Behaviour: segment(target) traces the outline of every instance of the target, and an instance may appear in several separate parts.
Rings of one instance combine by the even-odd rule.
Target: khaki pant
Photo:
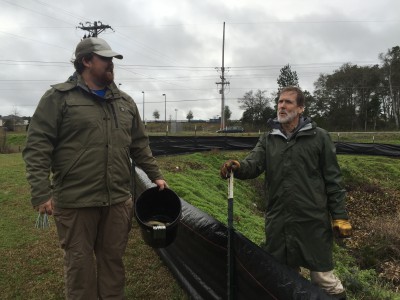
[[[344,292],[344,288],[340,280],[334,275],[333,271],[323,272],[310,271],[311,282],[317,285],[325,291],[326,293],[331,294],[339,294],[343,292]]]
[[[124,299],[125,271],[122,259],[128,240],[128,234],[132,225],[132,198],[124,202],[112,206],[87,208],[67,209],[54,207],[54,216],[61,247],[64,251],[64,271],[66,290],[66,299],[81,299],[89,300],[102,299]]]

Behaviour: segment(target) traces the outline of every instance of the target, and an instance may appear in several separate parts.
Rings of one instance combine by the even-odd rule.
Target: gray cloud
[[[394,0],[350,1],[340,0],[333,2],[310,0],[300,1],[264,1],[260,0],[236,1],[213,0],[201,1],[172,0],[168,1],[154,0],[126,1],[118,0],[102,2],[72,0],[61,3],[47,0],[27,1],[2,0],[0,4],[0,42],[2,49],[0,60],[0,115],[10,114],[15,108],[23,115],[31,115],[41,96],[50,85],[65,80],[74,71],[70,61],[73,57],[74,49],[84,32],[76,27],[82,22],[99,20],[113,27],[115,32],[108,30],[100,35],[109,42],[115,51],[124,53],[124,59],[116,62],[116,84],[121,83],[121,88],[133,96],[142,113],[143,91],[145,92],[145,118],[151,121],[154,110],[158,109],[163,120],[164,112],[164,92],[167,96],[167,118],[185,119],[189,110],[193,111],[195,118],[207,119],[220,114],[221,101],[216,82],[220,81],[220,74],[215,68],[221,67],[222,45],[222,23],[226,21],[226,40],[225,57],[226,77],[230,83],[226,91],[226,101],[233,113],[232,117],[238,119],[242,113],[236,100],[249,90],[258,89],[274,92],[277,88],[276,81],[280,68],[289,63],[299,76],[301,87],[312,91],[314,82],[320,73],[328,73],[340,67],[341,63],[368,64],[379,63],[378,54],[398,44],[400,3]]]

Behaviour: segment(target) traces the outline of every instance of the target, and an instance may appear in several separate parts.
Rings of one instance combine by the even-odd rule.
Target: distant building
[[[221,117],[215,117],[217,118],[213,118],[209,119],[209,122],[212,123],[220,123],[221,121]]]
[[[27,124],[26,124],[24,119],[18,116],[14,115],[7,115],[9,116],[4,116],[0,118],[0,126],[6,128],[11,131],[25,131],[26,127]]]

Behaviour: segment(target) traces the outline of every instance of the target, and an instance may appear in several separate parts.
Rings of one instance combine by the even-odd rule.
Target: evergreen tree
[[[189,123],[193,118],[193,113],[190,109],[186,117]]]
[[[225,121],[225,125],[229,119],[230,120],[232,113],[229,107],[230,106],[225,106],[224,111]]]
[[[290,86],[299,86],[297,71],[292,71],[290,66],[291,65],[287,64],[280,70],[280,74],[277,80],[278,86],[278,92],[285,87]]]

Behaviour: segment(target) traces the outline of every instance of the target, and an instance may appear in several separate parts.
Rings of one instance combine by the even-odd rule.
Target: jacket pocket
[[[65,177],[69,172],[77,163],[80,159],[86,150],[85,148],[82,148],[73,159],[71,159],[70,163],[62,170],[57,178],[55,178],[55,183],[60,185]]]
[[[97,146],[103,143],[106,135],[105,133],[103,124],[106,122],[104,114],[101,107],[90,99],[82,98],[81,100],[77,95],[77,99],[73,99],[73,95],[65,100],[66,106],[62,122],[59,129],[59,133],[60,141],[67,143],[69,142],[68,149],[72,144],[74,148],[89,147]]]
[[[98,112],[98,108],[92,100],[85,98],[66,98],[66,111],[64,115],[64,121],[69,123],[69,126],[73,128],[83,129],[97,126],[98,120],[100,116]]]

